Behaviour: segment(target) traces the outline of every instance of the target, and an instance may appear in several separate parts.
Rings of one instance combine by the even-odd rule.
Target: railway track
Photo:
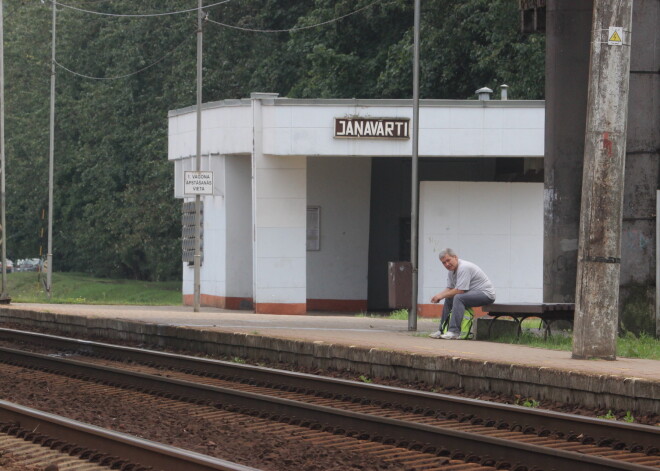
[[[648,470],[660,468],[658,449],[660,430],[656,427],[621,423],[475,400],[237,364],[12,330],[0,328],[0,338],[52,349],[51,355],[23,352],[7,348],[0,349],[4,362],[29,368],[46,370],[71,378],[83,378],[109,388],[131,389],[177,402],[193,403],[207,409],[192,412],[208,417],[236,414],[252,417],[251,428],[290,434],[312,443],[354,450],[402,463],[409,469],[450,469],[457,466],[468,466],[460,469],[512,469]]]
[[[19,464],[45,467],[54,465],[59,469],[87,471],[98,471],[116,469],[135,471],[143,471],[164,469],[195,471],[258,471],[252,468],[217,459],[121,433],[96,427],[73,420],[0,400],[0,449],[12,453]]]

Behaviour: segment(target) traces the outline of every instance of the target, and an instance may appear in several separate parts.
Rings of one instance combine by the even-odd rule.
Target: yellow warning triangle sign
[[[613,42],[621,42],[622,40],[617,31],[614,31],[614,32],[611,36],[608,41]]]

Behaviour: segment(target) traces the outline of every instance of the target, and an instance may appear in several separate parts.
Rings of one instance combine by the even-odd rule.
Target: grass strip
[[[182,305],[181,281],[151,282],[132,280],[96,278],[80,273],[52,273],[52,298],[47,296],[44,286],[45,274],[36,272],[19,272],[7,274],[7,291],[13,302],[67,304],[97,304],[120,305]]]
[[[629,332],[620,336],[617,340],[617,357],[638,358],[660,360],[660,340],[643,333],[638,336]],[[523,331],[519,338],[513,334],[509,334],[500,336],[492,339],[493,342],[523,345],[540,348],[569,351],[572,349],[572,332],[568,331],[563,331],[559,333],[555,333],[547,338],[544,338],[535,333],[527,332]]]

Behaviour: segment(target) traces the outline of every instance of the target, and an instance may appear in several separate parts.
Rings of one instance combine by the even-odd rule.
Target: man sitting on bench
[[[441,262],[448,271],[447,288],[430,299],[432,303],[437,303],[444,299],[443,313],[440,323],[440,329],[429,336],[435,339],[460,339],[461,326],[466,308],[486,305],[495,302],[495,290],[487,275],[475,264],[465,260],[460,260],[455,252],[451,248],[440,251],[439,258]],[[442,333],[442,326],[449,316],[449,326],[446,333]]]

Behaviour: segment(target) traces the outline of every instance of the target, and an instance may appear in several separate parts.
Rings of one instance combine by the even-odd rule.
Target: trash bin
[[[403,261],[405,262],[388,262],[388,304],[390,309],[411,309],[412,305],[412,266],[411,262]]]

